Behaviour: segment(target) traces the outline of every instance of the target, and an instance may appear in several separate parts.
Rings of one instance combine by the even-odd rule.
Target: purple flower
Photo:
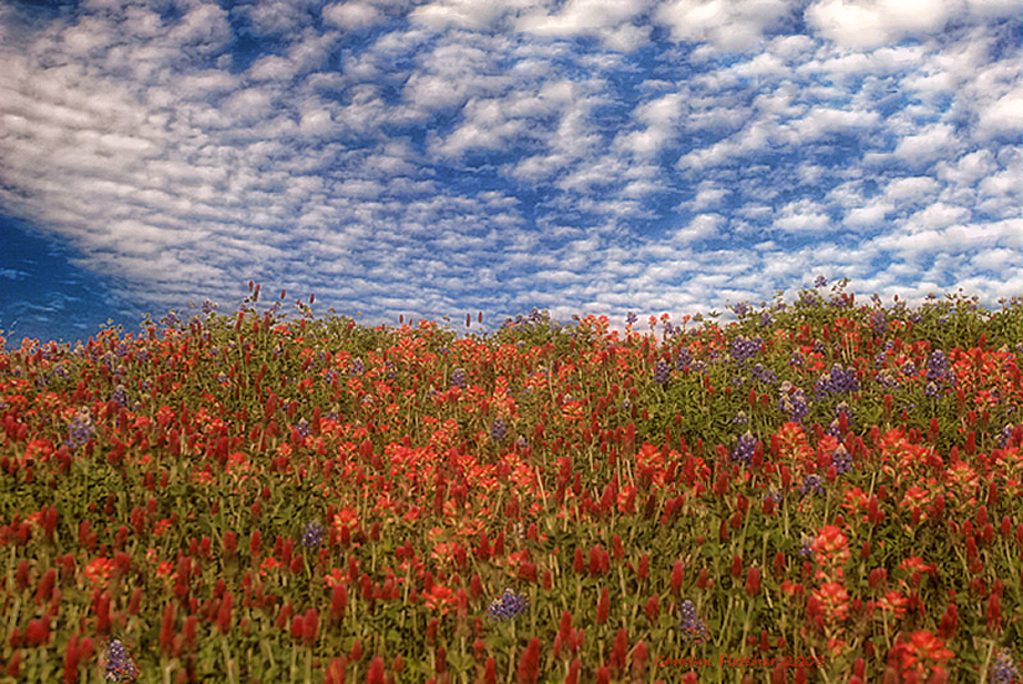
[[[140,674],[136,661],[122,641],[113,637],[107,646],[105,680],[109,682],[134,682]]]
[[[740,461],[748,467],[751,463],[758,441],[749,430],[739,438],[737,446],[732,450],[731,455],[733,461]]]
[[[492,601],[487,610],[487,614],[489,618],[500,621],[507,620],[511,620],[528,611],[529,607],[528,597],[518,593],[507,587],[503,594]]]
[[[319,523],[314,521],[307,524],[301,539],[301,543],[305,546],[310,548],[318,546],[321,543],[324,533],[323,527]]]
[[[1010,651],[1006,649],[1001,649],[994,665],[992,668],[990,680],[992,684],[1012,684],[1019,681],[1021,673]]]
[[[507,433],[507,427],[505,422],[503,419],[498,418],[493,423],[491,427],[491,437],[494,441],[499,442],[503,441]]]
[[[670,370],[666,361],[662,359],[657,362],[654,372],[654,380],[663,387],[666,387],[670,379]]]
[[[680,604],[678,611],[681,631],[683,639],[687,644],[697,646],[705,642],[709,639],[709,631],[704,621],[699,618],[694,603],[687,599]]]

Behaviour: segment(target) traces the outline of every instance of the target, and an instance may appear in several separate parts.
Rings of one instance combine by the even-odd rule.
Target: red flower
[[[529,643],[526,650],[523,654],[518,668],[517,679],[518,684],[535,684],[539,675],[539,666],[541,642],[539,638],[532,638]]]
[[[598,603],[596,620],[598,624],[602,625],[606,623],[608,616],[610,603],[609,598],[609,592],[608,588],[603,588],[600,599]]]
[[[612,648],[610,656],[610,666],[612,671],[618,673],[624,669],[628,647],[628,640],[627,633],[625,628],[620,628],[617,633]]]
[[[233,599],[232,592],[227,592],[222,600],[217,619],[217,625],[219,630],[222,634],[226,634],[230,631]]]
[[[173,646],[173,641],[175,633],[174,624],[176,608],[174,603],[168,603],[164,609],[161,623],[160,638],[160,646],[164,653],[170,654]]]
[[[49,639],[50,634],[48,625],[43,620],[35,619],[30,622],[26,630],[26,640],[30,648],[33,647],[45,646]]]
[[[647,618],[649,621],[656,623],[659,615],[659,595],[655,593],[649,600],[644,611]]]
[[[383,658],[379,656],[375,656],[371,662],[368,673],[367,672],[366,684],[383,684],[385,683]]]
[[[633,649],[632,670],[633,680],[639,680],[643,678],[646,670],[648,655],[648,649],[644,641],[640,640]]]
[[[746,591],[749,596],[752,596],[759,592],[761,584],[761,572],[758,568],[752,567],[748,571],[746,585]]]

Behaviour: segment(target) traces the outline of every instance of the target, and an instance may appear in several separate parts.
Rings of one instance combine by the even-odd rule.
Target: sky
[[[724,312],[741,301],[756,307],[784,290],[788,301],[822,275],[832,283],[848,277],[846,292],[916,303],[960,289],[990,309],[1023,292],[1023,9],[1019,0],[406,0],[208,2],[204,0],[0,0],[0,327],[10,339],[87,340],[109,322],[135,332],[147,312],[157,321],[173,308],[185,318],[208,298],[225,314],[238,310],[252,279],[263,285],[261,302],[315,296],[314,312],[334,311],[371,323],[483,313],[485,328],[537,307],[566,322],[574,315],[607,315],[620,327],[629,310],[640,316]]]

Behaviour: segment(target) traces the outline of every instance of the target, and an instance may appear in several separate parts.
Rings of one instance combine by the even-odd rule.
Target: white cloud
[[[606,49],[629,52],[647,43],[651,27],[632,24],[633,20],[648,9],[651,0],[568,0],[556,14],[548,14],[545,8],[538,12],[528,12],[520,16],[515,25],[518,30],[541,36],[561,38],[571,38],[577,36],[590,36],[599,38]]]
[[[805,14],[808,23],[822,35],[844,47],[859,49],[871,49],[896,42],[906,36],[921,36],[932,35],[942,30],[958,8],[958,3],[951,0],[819,0],[808,7]]]
[[[843,218],[843,223],[849,227],[856,228],[878,226],[884,222],[888,214],[893,212],[896,208],[890,203],[880,200],[876,200],[862,206],[849,209]]]
[[[990,104],[981,112],[978,130],[978,135],[984,139],[1005,136],[1018,140],[1023,129],[1023,93],[1016,89],[1005,94],[1000,98]]]
[[[493,26],[508,12],[513,12],[519,8],[519,4],[513,0],[496,0],[485,2],[478,2],[474,0],[436,0],[418,7],[409,14],[410,20],[437,30],[455,29],[476,30],[485,30]]]
[[[925,176],[897,178],[886,186],[885,195],[888,199],[897,202],[923,203],[941,187],[935,179]]]
[[[655,15],[660,22],[670,27],[672,40],[710,42],[721,48],[732,50],[744,50],[757,46],[765,32],[775,27],[794,9],[792,5],[782,0],[673,0],[660,5]]]
[[[235,11],[242,15],[247,17],[250,23],[250,30],[257,35],[285,35],[297,33],[310,24],[312,20],[313,3],[306,0],[259,0],[250,4],[241,4],[234,7]]]
[[[912,165],[927,165],[953,154],[958,145],[954,132],[954,128],[948,124],[941,123],[926,127],[922,132],[912,135],[907,135],[900,140],[893,154],[897,158]]]
[[[329,24],[350,31],[360,30],[378,23],[384,18],[381,12],[370,3],[356,2],[342,2],[338,4],[327,5],[323,8],[322,13],[323,20]]]
[[[830,229],[832,221],[820,204],[811,200],[806,199],[788,203],[781,209],[781,215],[773,223],[773,229],[788,233],[819,233]]]

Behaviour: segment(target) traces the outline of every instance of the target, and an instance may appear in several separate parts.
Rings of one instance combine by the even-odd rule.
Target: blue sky
[[[134,331],[146,311],[155,317],[211,299],[225,312],[237,309],[252,279],[292,299],[316,293],[315,307],[378,322],[483,313],[491,325],[537,306],[566,321],[574,314],[607,314],[620,325],[629,310],[641,316],[721,311],[742,300],[757,306],[784,289],[789,302],[818,276],[850,280],[847,291],[917,304],[928,294],[964,290],[989,308],[1023,292],[1023,104],[1019,0],[420,0],[206,2],[202,0],[0,2],[0,328],[21,336],[72,341],[95,334],[108,319]]]

